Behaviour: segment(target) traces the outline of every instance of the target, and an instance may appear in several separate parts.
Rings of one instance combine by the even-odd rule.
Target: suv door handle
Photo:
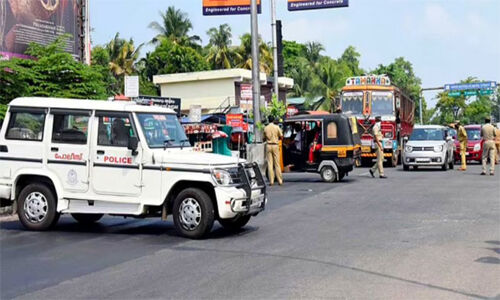
[[[100,155],[104,155],[105,153],[105,151],[103,150],[97,150],[97,154]]]
[[[59,148],[57,147],[52,147],[51,150],[53,152],[58,152],[59,150]]]

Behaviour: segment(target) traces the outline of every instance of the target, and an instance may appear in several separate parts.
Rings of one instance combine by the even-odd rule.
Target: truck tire
[[[18,213],[19,219],[26,229],[39,231],[48,230],[56,224],[60,215],[56,210],[57,205],[55,196],[52,190],[44,184],[36,183],[32,183],[24,187],[20,193],[17,200],[18,204]]]
[[[233,232],[238,230],[245,226],[249,221],[251,216],[249,215],[244,216],[240,215],[237,216],[229,219],[219,219],[219,223],[227,230],[229,231],[233,231]]]
[[[103,214],[89,214],[75,213],[70,215],[77,221],[82,224],[86,224],[86,225],[95,223],[99,221],[103,216]]]
[[[334,169],[330,166],[326,166],[321,169],[320,174],[323,180],[324,181],[330,183],[336,181],[337,177],[337,175]]]
[[[446,155],[443,165],[441,166],[441,170],[443,171],[447,171],[448,169],[448,158]]]
[[[409,165],[407,165],[403,163],[403,170],[405,171],[409,171],[410,169]]]
[[[214,208],[211,198],[203,190],[196,188],[187,188],[179,193],[174,201],[173,210],[174,225],[178,233],[185,237],[196,239],[200,239],[210,232],[214,222]]]
[[[454,159],[451,159],[449,163],[449,166],[448,166],[450,170],[453,170],[454,168]]]

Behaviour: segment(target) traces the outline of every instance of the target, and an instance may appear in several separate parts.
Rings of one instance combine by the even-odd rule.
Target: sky
[[[349,8],[339,8],[289,12],[286,0],[276,0],[277,12],[277,19],[282,20],[284,39],[300,42],[316,41],[322,43],[326,49],[323,54],[337,59],[350,44],[361,53],[360,64],[362,68],[369,71],[381,64],[390,64],[397,57],[403,57],[412,63],[416,74],[422,81],[422,88],[438,87],[448,83],[455,83],[470,76],[483,80],[500,81],[500,0],[349,0]],[[136,44],[147,43],[155,36],[155,32],[147,27],[151,21],[160,21],[159,11],[164,11],[171,5],[187,13],[193,24],[192,34],[200,35],[205,45],[208,41],[206,30],[227,22],[231,27],[233,35],[233,45],[239,45],[239,36],[250,31],[250,15],[224,16],[202,16],[202,0],[89,0],[93,45],[104,44],[111,40],[118,31],[123,38],[133,38]],[[262,12],[259,16],[259,32],[266,41],[271,42],[271,31],[270,0],[262,0]],[[430,106],[436,105],[435,92],[426,92],[424,96]],[[148,44],[142,50],[141,56],[153,49]]]

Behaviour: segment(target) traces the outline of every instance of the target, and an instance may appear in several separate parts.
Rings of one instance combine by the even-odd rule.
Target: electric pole
[[[256,126],[261,123],[260,108],[260,71],[259,54],[258,35],[257,0],[251,0],[251,19],[252,57],[252,78],[253,100],[254,127],[255,143],[262,143],[262,135],[260,131]]]

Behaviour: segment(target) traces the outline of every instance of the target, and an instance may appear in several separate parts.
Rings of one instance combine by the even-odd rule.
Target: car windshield
[[[472,128],[468,129],[466,128],[467,135],[467,139],[470,140],[481,140],[481,136],[480,129]]]
[[[394,111],[393,96],[393,94],[389,92],[372,92],[372,115],[393,115]]]
[[[190,145],[184,131],[175,114],[159,114],[139,113],[138,117],[140,124],[148,144],[150,148],[176,147],[185,146],[190,146]]]
[[[342,111],[345,113],[349,113],[357,115],[362,115],[363,111],[363,93],[361,92],[350,92],[348,93],[344,93],[342,97]]]
[[[414,129],[412,134],[411,135],[409,140],[414,141],[435,141],[444,140],[445,138],[445,131],[442,129],[426,129],[421,128],[417,129]]]

